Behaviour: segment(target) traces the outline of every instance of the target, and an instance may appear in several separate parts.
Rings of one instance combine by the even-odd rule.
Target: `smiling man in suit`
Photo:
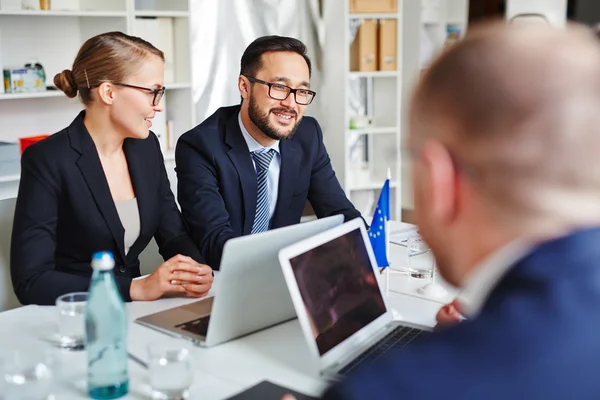
[[[346,220],[361,216],[343,192],[332,168],[328,154],[324,146],[321,128],[313,117],[303,117],[306,108],[313,100],[316,94],[310,87],[311,64],[304,44],[293,37],[266,36],[257,39],[248,46],[242,57],[238,86],[242,101],[241,105],[221,108],[201,124],[181,136],[176,147],[176,157],[178,184],[178,200],[192,237],[211,267],[219,268],[224,244],[228,239],[298,223],[308,199],[319,218],[342,213]]]

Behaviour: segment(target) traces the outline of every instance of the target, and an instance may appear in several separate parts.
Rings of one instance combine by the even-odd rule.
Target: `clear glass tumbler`
[[[85,311],[87,304],[88,292],[76,292],[63,295],[57,298],[56,305],[59,313],[58,322],[58,331],[56,343],[59,347],[74,350],[82,350],[85,346]]]
[[[407,241],[407,262],[409,275],[414,278],[431,278],[433,273],[434,265],[434,258],[432,253],[427,244],[423,240],[420,235],[411,235]]]
[[[1,369],[4,380],[4,400],[51,400],[55,398],[52,393],[53,389],[53,366],[54,362],[51,355],[47,352],[30,348],[14,350],[6,354],[2,355],[3,360]]]
[[[190,348],[178,342],[167,343],[153,343],[148,347],[149,361],[148,365],[149,373],[149,382],[152,389],[152,399],[157,400],[183,400],[189,398],[189,390],[193,380],[193,372],[191,362]]]

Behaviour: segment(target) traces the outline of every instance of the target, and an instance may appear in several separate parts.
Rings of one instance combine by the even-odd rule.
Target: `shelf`
[[[447,20],[446,23],[447,26],[451,26],[455,27],[457,26],[463,28],[467,26],[467,22],[463,20]]]
[[[371,128],[352,129],[348,129],[348,133],[357,135],[370,134],[395,134],[399,131],[397,127],[369,127]]]
[[[191,83],[179,82],[175,82],[173,83],[165,84],[166,90],[184,89],[188,89],[191,88]]]
[[[350,71],[349,73],[350,77],[357,78],[376,78],[399,77],[401,72],[397,71]]]
[[[349,19],[398,19],[398,14],[396,13],[356,13],[352,14],[349,14]]]
[[[41,10],[0,10],[0,16],[33,16],[56,17],[105,17],[109,18],[116,17],[126,17],[127,15],[126,11],[63,11]]]
[[[32,99],[40,98],[67,97],[62,91],[58,90],[50,90],[42,92],[22,93],[6,93],[0,94],[0,101],[3,100]],[[191,83],[183,82],[174,82],[176,83],[167,84],[165,88],[168,90],[187,89],[191,88]]]
[[[350,191],[360,191],[379,190],[383,188],[383,185],[385,181],[380,182],[382,183],[377,182],[362,184],[354,185],[350,185],[349,190]],[[398,184],[394,181],[390,181],[390,188],[396,188]]]
[[[51,90],[49,91],[40,92],[22,93],[6,93],[0,94],[0,100],[7,100],[28,99],[42,98],[61,97],[67,97],[62,91],[56,90]]]
[[[446,24],[445,21],[437,20],[423,20],[422,23],[423,25],[428,26],[444,26],[444,28]]]
[[[15,174],[13,175],[0,175],[0,183],[2,183],[15,182],[20,180],[20,174]]]
[[[134,14],[135,17],[167,17],[178,18],[176,17],[186,18],[190,16],[190,13],[187,11],[167,11],[154,10],[150,11],[135,11]]]
[[[156,45],[165,52],[165,59],[168,64],[163,83],[167,89],[163,102],[166,112],[161,113],[162,120],[156,119],[152,129],[164,138],[167,131],[166,116],[174,133],[186,132],[197,124],[193,102],[193,80],[196,70],[192,65],[190,50],[192,43],[192,33],[190,0],[110,0],[104,1],[72,0],[80,6],[74,10],[60,9],[58,2],[51,1],[51,6],[58,6],[49,10],[15,9],[3,8],[5,0],[1,0],[0,13],[1,41],[0,58],[5,66],[21,66],[34,57],[45,67],[47,84],[52,86],[52,80],[56,73],[70,67],[76,54],[87,39],[106,32],[118,31],[136,35]],[[1,130],[0,141],[15,142],[20,138],[44,132],[55,132],[63,128],[83,107],[79,98],[70,99],[60,90],[25,93],[0,93],[0,120],[3,125],[11,128]],[[5,175],[13,172],[6,170]],[[173,160],[172,155],[166,158]]]

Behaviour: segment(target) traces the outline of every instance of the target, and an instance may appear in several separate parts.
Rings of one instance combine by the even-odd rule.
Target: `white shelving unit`
[[[376,78],[395,77],[399,76],[399,71],[348,71],[348,75],[353,78]]]
[[[411,160],[405,157],[406,108],[410,94],[421,71],[420,63],[422,31],[433,37],[436,51],[440,50],[445,42],[447,25],[451,25],[465,31],[468,19],[468,0],[398,0],[396,13],[372,13],[350,14],[348,0],[324,2],[323,14],[325,22],[327,51],[323,54],[324,77],[320,97],[327,110],[326,116],[323,120],[324,139],[338,178],[349,198],[364,215],[370,215],[373,211],[389,168],[391,172],[392,219],[400,220],[402,210],[413,208],[412,187],[410,178]],[[356,20],[395,20],[397,24],[397,69],[390,71],[350,71],[350,48],[353,38],[351,27],[356,25]],[[350,121],[355,111],[356,93],[361,93],[366,107],[366,114],[372,118],[373,125],[359,129],[349,129]],[[362,160],[356,161],[356,145],[361,142],[364,148]],[[357,91],[352,82],[360,81],[361,89]]]
[[[46,74],[46,85],[51,86],[55,74],[65,69],[70,68],[78,50],[85,40],[97,34],[116,30],[142,37],[148,40],[164,51],[154,35],[147,35],[136,31],[136,18],[150,19],[165,18],[172,29],[170,61],[172,65],[172,79],[165,81],[166,93],[163,99],[165,108],[164,121],[156,118],[152,130],[159,134],[166,134],[167,119],[174,135],[171,141],[195,125],[195,110],[193,106],[191,53],[190,0],[80,0],[80,9],[71,11],[53,10],[0,10],[0,59],[2,68],[20,68],[31,59],[36,59],[44,66]],[[60,91],[50,91],[34,93],[0,93],[0,141],[17,142],[20,137],[54,133],[67,126],[83,107],[79,99],[69,99]],[[165,158],[169,173],[173,174],[174,161],[165,139]],[[15,181],[15,175],[4,177],[0,169],[0,182]],[[0,188],[0,196],[5,196]]]
[[[127,13],[124,11],[73,11],[51,10],[0,10],[0,15],[7,16],[36,16],[47,17],[51,16],[55,17],[59,16],[70,17],[127,17]]]
[[[391,208],[392,218],[399,220],[401,214],[400,153],[401,115],[399,111],[401,106],[402,70],[402,0],[398,0],[397,11],[392,13],[350,13],[348,0],[341,0],[333,2],[325,2],[323,11],[326,28],[326,40],[327,50],[324,54],[324,73],[321,102],[327,105],[327,113],[323,121],[325,142],[338,178],[348,197],[363,215],[371,215],[376,204],[389,169],[391,173]],[[354,71],[350,69],[351,47],[354,36],[352,29],[360,20],[394,20],[396,24],[396,69],[383,71]],[[358,129],[351,129],[350,121],[357,115],[356,111],[358,102],[362,104],[371,123]],[[357,95],[360,99],[357,103]]]

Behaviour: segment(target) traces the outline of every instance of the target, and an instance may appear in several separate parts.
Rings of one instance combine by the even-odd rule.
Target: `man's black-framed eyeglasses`
[[[154,89],[143,87],[128,84],[122,83],[114,83],[115,85],[132,88],[140,90],[143,90],[153,94],[153,99],[151,104],[154,106],[157,106],[162,98],[165,92],[166,88],[163,86],[162,88],[158,89]]]
[[[292,93],[294,94],[294,98],[296,103],[302,105],[307,105],[311,103],[316,95],[316,92],[306,89],[294,89],[282,84],[269,82],[258,79],[247,75],[243,75],[251,82],[266,85],[269,87],[269,96],[274,99],[279,100],[285,100]]]

